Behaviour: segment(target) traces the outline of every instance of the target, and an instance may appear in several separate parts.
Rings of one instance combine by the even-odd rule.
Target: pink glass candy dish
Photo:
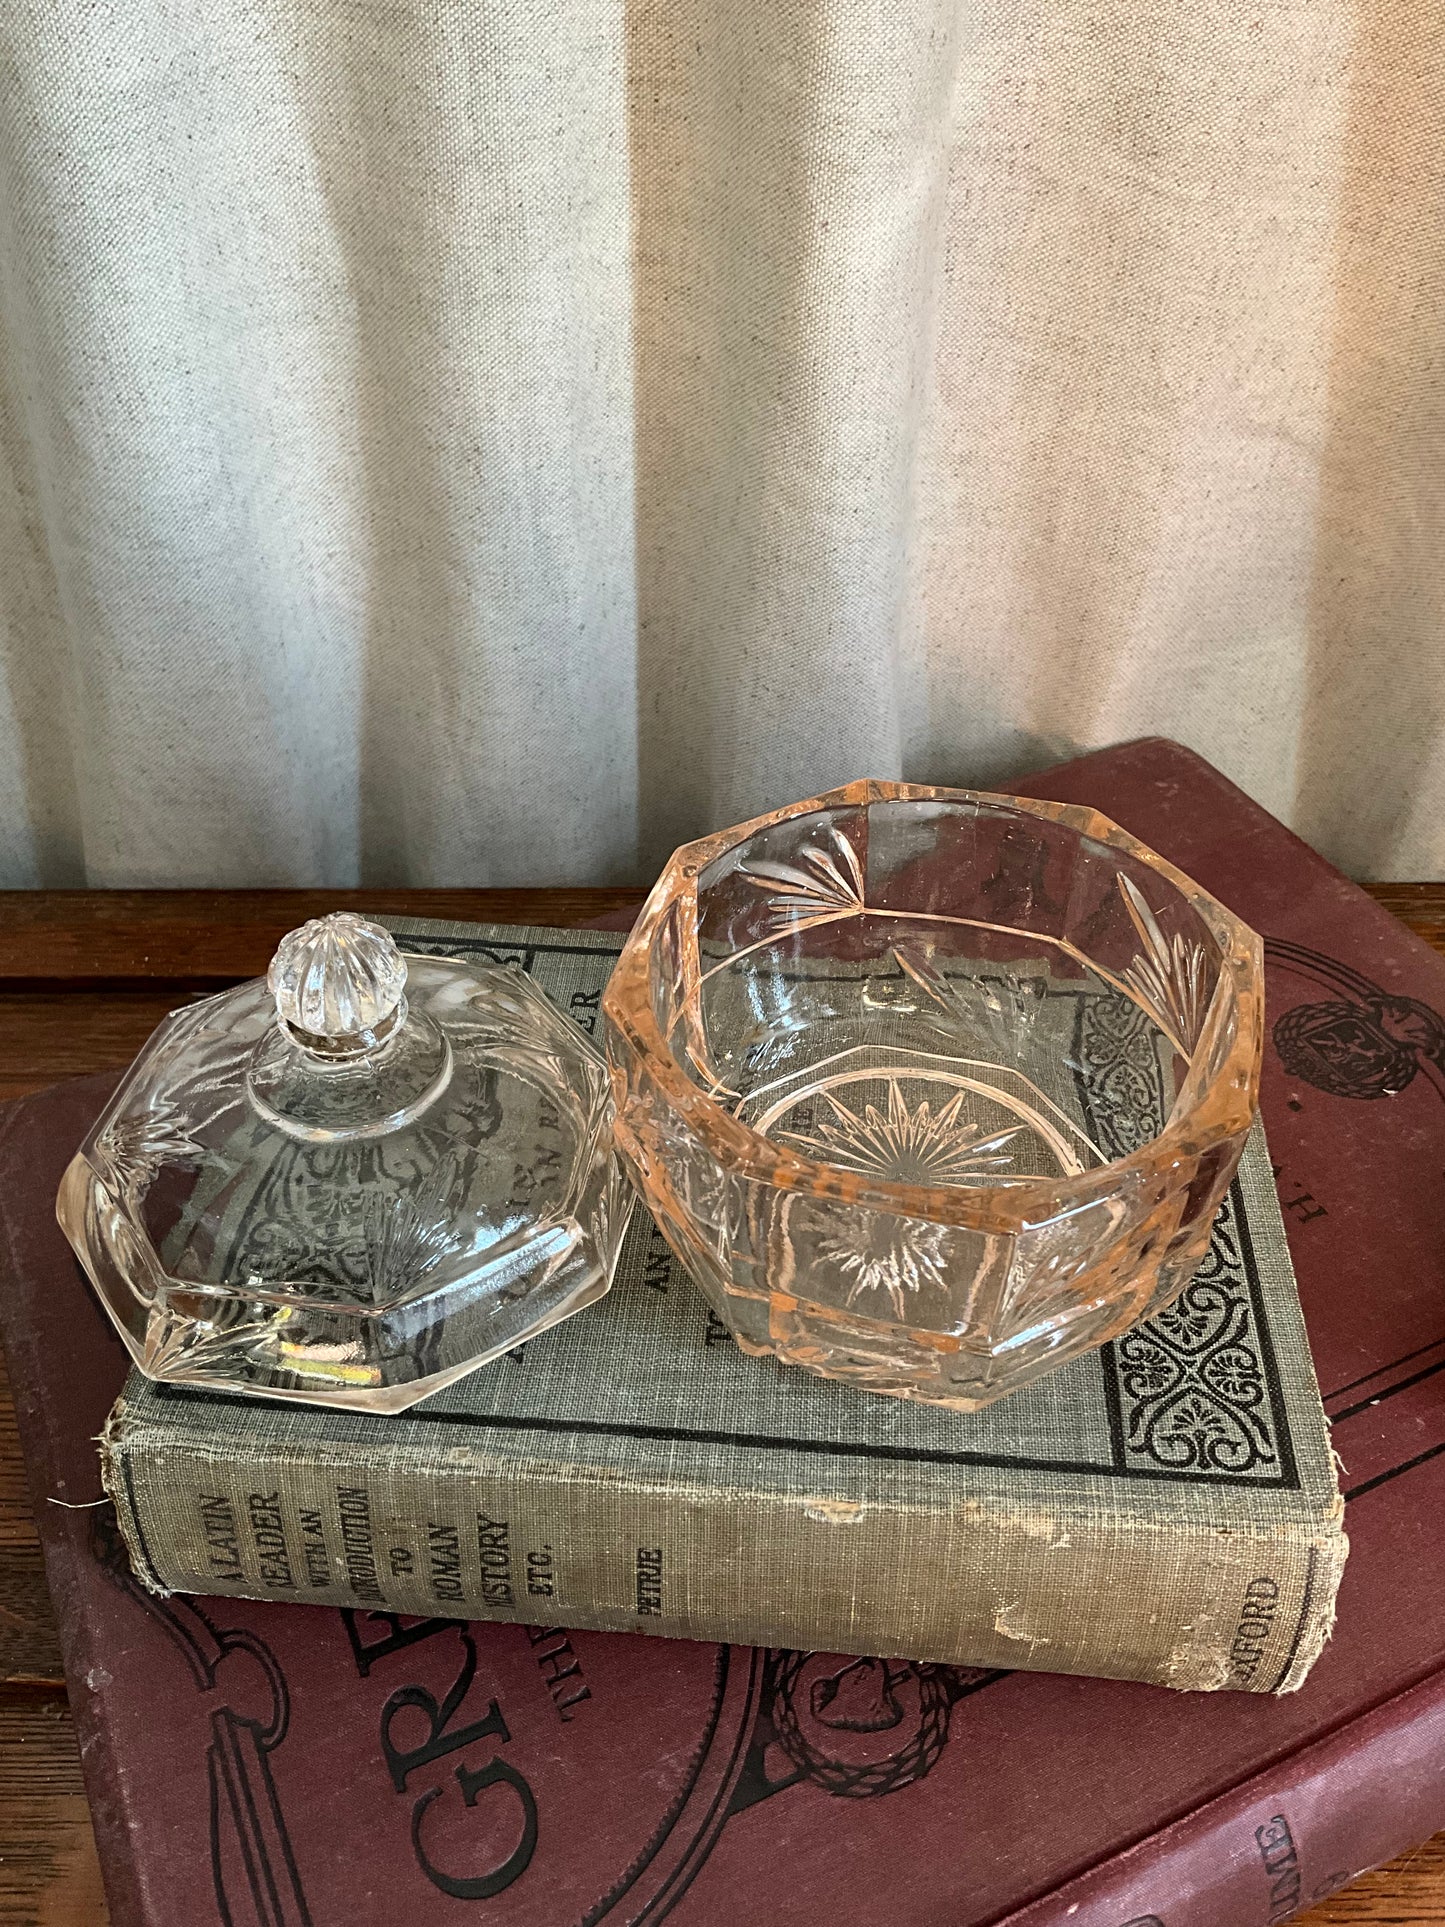
[[[1217,901],[1120,827],[1089,809],[962,791],[862,781],[679,848],[646,903],[603,998],[620,1148],[671,1245],[741,1346],[871,1390],[972,1411],[1167,1306],[1199,1264],[1256,1110],[1262,1039],[1262,953],[1259,938]]]

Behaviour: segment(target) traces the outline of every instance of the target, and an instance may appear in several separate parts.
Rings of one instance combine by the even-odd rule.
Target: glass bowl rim
[[[629,1139],[624,1067],[617,1062],[612,1037],[620,1035],[716,1163],[768,1186],[987,1233],[1014,1233],[1115,1193],[1135,1179],[1200,1156],[1221,1142],[1245,1135],[1256,1113],[1262,1054],[1264,985],[1262,940],[1250,926],[1150,846],[1092,807],[979,790],[861,779],[681,845],[673,853],[637,915],[603,995],[618,1135]],[[908,800],[999,807],[1054,822],[1132,857],[1169,882],[1201,917],[1221,949],[1220,972],[1190,1064],[1216,1036],[1232,1001],[1236,1016],[1235,1036],[1213,1076],[1184,1105],[1179,1097],[1161,1130],[1127,1154],[1076,1176],[997,1186],[927,1186],[867,1178],[781,1147],[732,1115],[692,1079],[666,1043],[653,1012],[647,969],[663,919],[676,903],[683,908],[685,941],[696,943],[697,879],[717,860],[776,823],[829,810]]]

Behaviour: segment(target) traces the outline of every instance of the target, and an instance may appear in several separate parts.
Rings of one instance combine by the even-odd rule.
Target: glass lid
[[[267,975],[171,1014],[149,1040],[69,1168],[59,1199],[59,1219],[138,1364],[150,1376],[225,1390],[375,1410],[398,1411],[600,1297],[608,1288],[632,1198],[613,1158],[607,1070],[588,1038],[515,967],[403,954],[386,928],[344,911],[308,923],[282,940]]]

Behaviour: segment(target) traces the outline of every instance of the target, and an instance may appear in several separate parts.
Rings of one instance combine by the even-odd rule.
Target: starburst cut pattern
[[[927,1098],[911,1109],[896,1078],[889,1078],[886,1112],[868,1103],[859,1115],[826,1090],[821,1093],[831,1113],[808,1134],[789,1130],[786,1135],[817,1158],[838,1167],[898,1183],[927,1185],[953,1184],[1000,1169],[1013,1161],[1011,1146],[1024,1130],[1020,1124],[994,1132],[960,1117],[968,1094],[961,1090],[935,1113]]]
[[[819,1256],[836,1266],[849,1282],[847,1303],[850,1307],[864,1294],[885,1290],[899,1321],[905,1317],[905,1293],[915,1296],[924,1288],[946,1289],[948,1280],[947,1230],[942,1225],[874,1214],[873,1221],[861,1238],[824,1238],[819,1241]]]
[[[822,920],[861,913],[865,908],[865,878],[856,850],[834,825],[829,827],[824,843],[800,850],[795,863],[759,858],[740,866],[738,874],[768,893],[772,910],[782,927],[798,931]]]
[[[1165,936],[1151,908],[1134,882],[1122,872],[1117,873],[1118,887],[1144,949],[1123,974],[1123,980],[1142,1007],[1183,1057],[1189,1058],[1197,1044],[1209,998],[1203,947],[1176,934],[1171,942]]]

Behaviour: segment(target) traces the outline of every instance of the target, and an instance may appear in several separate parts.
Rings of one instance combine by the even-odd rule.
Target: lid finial
[[[274,955],[267,976],[281,1024],[302,1045],[322,1055],[349,1056],[372,1048],[393,1030],[403,1012],[407,965],[390,932],[354,913],[342,911],[309,921],[283,938]]]

